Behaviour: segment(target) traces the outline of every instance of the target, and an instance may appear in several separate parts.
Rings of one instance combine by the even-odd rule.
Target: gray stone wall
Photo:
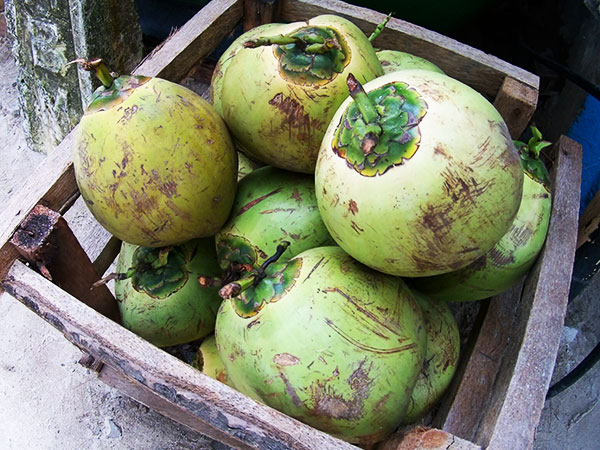
[[[77,58],[103,58],[111,70],[122,73],[130,72],[142,58],[142,39],[139,21],[133,0],[7,0],[5,6],[8,35],[12,43],[13,51],[19,70],[18,84],[19,98],[27,140],[32,149],[46,153],[56,146],[78,122],[93,90],[99,85],[90,74],[76,66],[65,67],[67,63]]]

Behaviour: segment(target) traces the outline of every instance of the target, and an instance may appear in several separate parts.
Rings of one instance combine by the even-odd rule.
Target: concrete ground
[[[58,332],[12,297],[2,293],[0,297],[0,409],[0,449],[57,450],[82,449],[213,449],[225,447],[150,410],[100,382],[92,373],[78,364],[81,353]],[[539,426],[535,449],[540,450],[585,450],[598,448],[595,432],[600,422],[600,364],[577,384],[547,403]],[[25,143],[15,89],[17,72],[6,41],[0,37],[0,157],[2,172],[0,179],[0,205],[13,194],[31,168],[43,162],[43,155],[30,151]],[[565,328],[555,375],[557,380],[594,346],[600,335],[600,312],[595,306],[600,279],[572,304]],[[89,226],[89,217],[82,208],[75,208],[68,219],[76,234],[85,235]]]

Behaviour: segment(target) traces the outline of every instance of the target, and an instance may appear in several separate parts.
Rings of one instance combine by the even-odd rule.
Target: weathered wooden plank
[[[488,407],[482,413],[483,419],[473,442],[492,449],[501,448],[532,448],[535,430],[540,418],[554,366],[565,316],[576,245],[579,202],[579,188],[581,177],[581,145],[563,135],[555,145],[556,160],[552,171],[553,203],[547,241],[541,254],[526,280],[517,317],[512,327],[510,343],[506,350]]]
[[[473,440],[483,417],[482,413],[487,407],[506,347],[510,341],[512,332],[512,325],[518,308],[523,287],[523,281],[519,284],[490,300],[482,325],[477,335],[472,338],[477,338],[470,353],[461,355],[466,364],[461,373],[457,372],[454,384],[448,391],[437,414],[433,421],[433,425],[464,439]]]
[[[376,47],[401,50],[427,59],[436,64],[449,75],[458,79],[474,88],[483,94],[495,98],[507,76],[539,91],[539,77],[500,59],[440,34],[393,17],[378,38],[373,42]],[[280,21],[301,21],[320,14],[335,14],[348,18],[368,35],[385,19],[386,15],[369,9],[356,6],[336,0],[282,0]]]
[[[186,363],[161,350],[90,308],[18,261],[14,261],[3,283],[5,290],[63,333],[68,340],[98,360],[111,367],[134,383],[134,389],[140,388],[165,402],[162,413],[172,412],[175,420],[187,420],[204,423],[203,434],[235,447],[247,447],[259,449],[357,449],[351,445],[299,422],[267,406],[254,401],[223,384],[206,376]]]
[[[94,259],[93,264],[96,271],[99,275],[104,275],[105,273],[112,264],[120,251],[122,242],[116,237],[112,236],[107,243],[99,255]]]
[[[577,248],[581,247],[585,243],[589,241],[591,236],[600,226],[600,189],[595,195],[592,200],[587,206],[581,215],[579,222],[579,228],[577,242]]]
[[[538,98],[538,89],[528,85],[509,76],[507,76],[504,80],[500,89],[493,103],[495,107],[500,113],[506,122],[511,135],[515,139],[519,138],[528,125],[536,109]]]
[[[11,240],[21,255],[35,267],[39,268],[42,274],[66,291],[97,311],[116,322],[120,322],[120,316],[117,302],[107,287],[103,284],[92,290],[92,284],[101,279],[88,256],[62,216],[54,211],[41,205],[37,205],[21,224]]]
[[[228,35],[242,18],[243,14],[243,0],[213,0],[204,7],[182,27],[165,41],[156,51],[152,53],[135,69],[134,73],[147,76],[159,77],[173,81],[179,81],[200,61],[210,54],[219,42]]]
[[[445,431],[433,428],[425,427],[417,427],[405,433],[400,433],[383,444],[377,447],[377,450],[481,450],[480,446],[455,436]]]
[[[225,434],[208,426],[205,421],[201,420],[196,415],[187,414],[185,410],[173,406],[173,404],[133,378],[127,377],[120,371],[113,368],[109,365],[103,364],[98,375],[101,381],[158,413],[188,427],[192,430],[211,437],[217,441],[227,443],[239,449],[252,449],[253,447],[238,441],[234,441]]]
[[[278,20],[280,0],[244,0],[244,13],[243,30],[247,31],[258,26],[266,23],[277,22]]]
[[[9,241],[18,228],[20,223],[33,209],[38,203],[58,211],[77,194],[78,190],[74,176],[71,151],[74,134],[73,130],[44,160],[40,166],[34,169],[29,177],[18,192],[13,195],[2,210],[0,217],[0,279],[2,279],[11,263],[18,255],[17,251]]]

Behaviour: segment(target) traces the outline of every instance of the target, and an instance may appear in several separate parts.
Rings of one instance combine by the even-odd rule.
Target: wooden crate
[[[120,326],[114,298],[107,288],[90,292],[89,287],[109,266],[118,252],[120,242],[108,238],[99,257],[92,263],[62,217],[78,196],[71,157],[73,138],[72,131],[3,210],[0,225],[0,279],[4,289],[57,329],[85,353],[82,362],[96,369],[100,379],[170,418],[233,447],[269,449],[328,449],[356,448],[254,401],[208,377],[168,353],[157,348]],[[581,164],[581,146],[563,135],[553,146],[553,205],[549,233],[543,252],[523,283],[492,300],[481,302],[480,314],[462,356],[454,382],[432,420],[430,429],[417,428],[407,433],[399,433],[377,447],[384,449],[407,448],[493,448],[520,449],[531,448],[555,361],[564,318],[576,244]],[[215,47],[241,23],[247,28],[268,21],[290,22],[302,20],[328,12],[349,18],[369,35],[386,15],[332,0],[284,0],[265,2],[234,0],[213,0],[138,67],[134,73],[186,82],[191,74],[207,85],[212,67],[209,57]],[[526,127],[536,107],[539,77],[446,37],[393,18],[373,45],[382,48],[394,48],[425,57],[440,66],[446,73],[467,83],[492,100],[505,119],[515,139]]]

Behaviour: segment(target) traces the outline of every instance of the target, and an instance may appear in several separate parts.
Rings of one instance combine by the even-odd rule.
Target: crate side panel
[[[555,145],[556,158],[552,173],[553,199],[552,212],[546,244],[526,281],[517,318],[513,326],[511,342],[506,350],[499,374],[493,390],[491,399],[475,439],[478,444],[492,448],[531,448],[554,367],[565,316],[576,245],[579,202],[579,188],[581,173],[581,145],[563,135]]]
[[[520,305],[520,299],[523,286],[522,282],[490,300],[483,322],[475,341],[472,351],[468,356],[464,370],[460,377],[456,378],[433,422],[435,426],[462,438],[473,440],[482,419],[481,411],[486,411],[506,347],[510,341],[513,320]]]

